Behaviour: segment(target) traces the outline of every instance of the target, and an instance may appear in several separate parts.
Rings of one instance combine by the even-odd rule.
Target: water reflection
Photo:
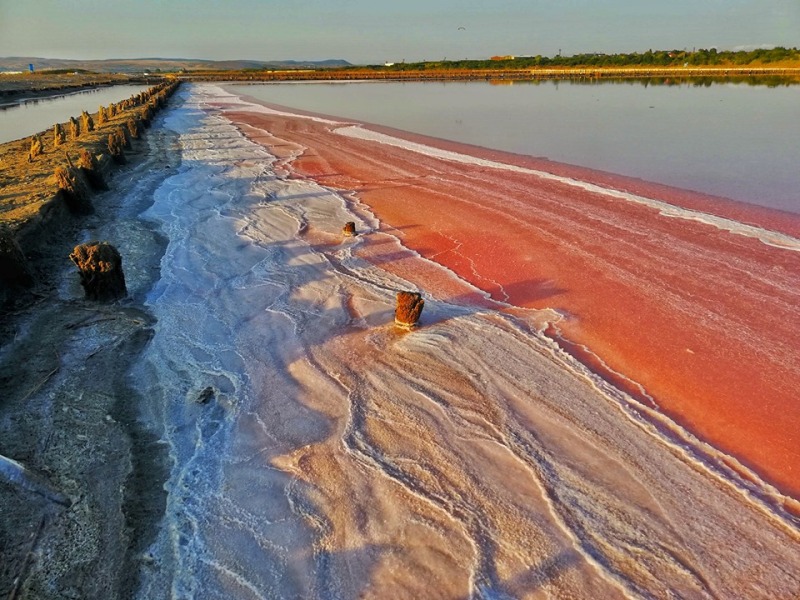
[[[99,106],[117,102],[144,91],[150,87],[146,85],[117,85],[85,90],[78,90],[59,95],[25,99],[14,104],[0,106],[0,143],[18,139],[43,131],[57,123],[63,123],[85,111],[92,113],[96,112]]]
[[[108,88],[108,86],[94,88],[64,91],[60,91],[51,95],[26,98],[15,98],[7,103],[0,105],[0,111],[11,110],[17,108],[24,108],[32,105],[34,106],[40,103],[47,103],[58,102],[64,98],[73,96],[98,94],[97,93]],[[130,86],[134,88],[139,86]]]
[[[800,171],[796,168],[800,161],[800,87],[780,77],[699,78],[693,79],[655,77],[628,79],[531,80],[500,86],[489,82],[445,82],[279,83],[232,86],[235,92],[283,106],[377,124],[449,140],[584,166],[793,212],[800,212]]]
[[[714,84],[735,84],[751,86],[780,87],[787,87],[800,84],[800,76],[778,75],[770,76],[755,75],[751,76],[704,76],[700,77],[666,76],[632,77],[585,76],[566,79],[531,79],[493,80],[489,83],[496,85],[534,85],[553,84],[558,85],[559,81],[571,84],[590,85],[640,85],[646,87],[650,86],[709,87]]]

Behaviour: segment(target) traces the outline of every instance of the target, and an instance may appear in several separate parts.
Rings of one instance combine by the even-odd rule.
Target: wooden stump
[[[74,168],[67,155],[70,167],[58,166],[55,171],[54,178],[57,186],[70,212],[76,215],[86,215],[94,212],[94,208],[91,201],[88,186],[85,181],[81,172]]]
[[[396,299],[395,324],[399,327],[410,329],[416,327],[418,321],[424,306],[424,301],[419,293],[405,291],[397,292]]]
[[[12,288],[20,288],[30,286],[33,282],[26,258],[16,240],[9,230],[4,226],[0,224],[0,282]]]
[[[80,271],[80,283],[84,289],[86,298],[91,300],[106,301],[118,299],[123,297],[127,294],[122,265],[122,259],[116,248],[107,242],[94,242],[76,246],[70,258]]]
[[[343,235],[347,237],[352,237],[356,235],[356,230],[354,222],[347,222],[342,230]]]
[[[95,155],[85,149],[82,149],[79,156],[78,163],[79,168],[93,190],[107,190],[108,188],[101,173],[98,161]]]
[[[124,132],[121,128],[117,128],[113,133],[109,134],[107,146],[108,150],[114,161],[118,164],[124,164],[127,162],[125,156],[123,148],[126,140]]]
[[[38,134],[33,136],[32,135],[30,148],[29,153],[28,161],[31,162],[37,157],[44,153],[44,149],[43,142]]]

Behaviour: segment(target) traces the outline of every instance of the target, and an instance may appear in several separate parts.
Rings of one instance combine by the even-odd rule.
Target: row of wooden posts
[[[118,126],[109,133],[106,148],[112,160],[117,164],[126,164],[125,150],[132,147],[132,139],[139,138],[144,128],[148,127],[157,110],[163,107],[169,97],[178,87],[177,81],[158,85],[130,98],[111,105],[107,108],[101,106],[97,114],[98,123],[103,123],[117,115],[127,115],[124,126]],[[93,211],[89,190],[103,190],[107,189],[100,170],[97,155],[84,147],[80,149],[76,167],[66,152],[66,164],[57,166],[54,172],[54,176],[58,189],[63,195],[68,209],[75,214],[87,214]],[[32,139],[28,159],[30,163],[44,152],[44,145],[40,135],[34,135]],[[93,117],[84,111],[81,117],[84,133],[96,130]],[[59,123],[53,127],[53,141],[55,148],[64,143],[64,133]],[[81,127],[74,118],[70,118],[71,137],[76,140],[81,134]]]
[[[106,123],[117,116],[138,107],[142,109],[128,116],[123,127],[119,127],[109,135],[108,144],[109,153],[117,160],[122,156],[122,147],[130,147],[129,137],[138,138],[142,126],[148,124],[157,110],[163,107],[167,99],[177,86],[177,81],[158,85],[117,103],[112,103],[107,107],[101,105],[96,113],[98,126]],[[95,118],[86,111],[82,111],[80,118],[70,117],[67,124],[70,140],[78,140],[82,135],[96,130]],[[28,158],[30,163],[45,152],[45,143],[41,134],[32,135]],[[52,147],[57,148],[67,142],[67,133],[60,123],[56,123],[53,127]]]
[[[88,299],[103,301],[116,300],[127,295],[121,256],[115,247],[109,243],[93,241],[76,247],[70,257],[79,270],[80,282]],[[395,325],[409,330],[417,325],[425,302],[419,292],[400,291],[396,293]],[[343,236],[356,236],[355,222],[347,222],[343,229]]]
[[[127,293],[121,255],[115,247],[108,242],[93,241],[75,247],[69,258],[78,267],[80,280],[87,299],[102,301],[112,301],[125,297]],[[103,123],[114,116],[141,106],[142,110],[130,115],[126,121],[126,128],[120,127],[109,133],[107,146],[109,154],[116,163],[125,164],[124,149],[131,147],[131,138],[139,138],[142,127],[148,127],[156,111],[163,107],[179,85],[177,81],[158,85],[118,103],[113,103],[106,108],[100,106],[98,113],[98,122]],[[68,199],[81,195],[79,182],[68,156],[70,170],[60,168],[55,172],[59,188],[65,191]],[[97,183],[91,179],[99,176],[97,158],[92,154],[83,149],[79,161],[80,170],[94,188],[96,183],[103,185],[102,177]],[[90,115],[85,119],[92,127],[86,131],[94,130]],[[58,138],[56,124],[54,137]],[[71,125],[75,119],[70,119]]]

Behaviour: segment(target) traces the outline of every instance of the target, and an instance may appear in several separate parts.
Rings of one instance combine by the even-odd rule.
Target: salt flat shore
[[[36,420],[21,421],[43,456],[65,437],[92,458],[97,447],[120,449],[119,461],[88,461],[75,481],[46,477],[64,487],[71,504],[24,507],[27,491],[14,491],[28,536],[14,538],[14,565],[27,568],[29,597],[244,598],[794,598],[800,595],[800,533],[797,522],[796,423],[790,390],[797,381],[798,223],[791,217],[615,176],[257,104],[214,85],[184,85],[174,99],[140,185],[91,225],[105,238],[116,239],[132,273],[132,303],[81,320],[74,282],[64,278],[55,304],[19,323],[15,347],[33,348],[47,318],[67,309],[69,337],[51,344],[58,358],[30,377],[13,401],[66,421],[39,430]],[[393,326],[394,295],[400,289],[419,290],[426,302],[419,328],[405,333]],[[126,501],[112,493],[132,471],[146,476]],[[113,374],[111,388],[95,389],[104,368]],[[358,236],[344,238],[341,227],[355,221]],[[43,534],[36,534],[42,511],[48,511]],[[92,372],[63,368],[82,361]]]
[[[800,412],[795,391],[800,383],[800,319],[800,217],[581,168],[425,138],[378,127],[307,118],[291,118],[279,109],[237,114],[230,107],[226,113],[243,124],[242,130],[258,139],[260,128],[301,148],[291,163],[297,173],[358,197],[387,228],[395,228],[404,245],[441,264],[498,300],[516,307],[554,309],[562,316],[549,330],[595,370],[623,387],[643,404],[656,408],[732,455],[796,498],[800,495],[800,455],[794,439],[800,427]],[[366,243],[358,250],[367,260],[373,252],[384,268],[397,268]]]

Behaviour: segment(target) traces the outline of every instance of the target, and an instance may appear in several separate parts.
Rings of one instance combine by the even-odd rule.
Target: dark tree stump
[[[201,404],[206,404],[215,397],[215,392],[214,387],[208,386],[200,392],[195,400],[196,403]]]
[[[106,301],[118,299],[123,297],[127,294],[120,253],[108,242],[94,242],[76,246],[70,258],[80,271],[80,283],[84,289],[86,298],[91,300]]]
[[[68,154],[67,157],[69,167],[60,166],[56,168],[54,175],[56,183],[69,211],[73,214],[78,215],[86,215],[91,214],[95,211],[90,198],[90,193],[87,185],[80,171],[74,168]]]
[[[347,222],[343,228],[342,232],[344,236],[351,237],[356,236],[356,230],[354,222]]]
[[[395,324],[400,327],[410,329],[416,327],[418,321],[424,306],[424,301],[419,293],[405,291],[397,292],[396,299]]]
[[[4,226],[0,225],[0,281],[12,288],[28,287],[34,282],[25,256],[11,232]]]
[[[107,190],[109,189],[100,170],[99,162],[94,154],[85,149],[82,149],[79,156],[78,163],[78,167],[93,190]]]

